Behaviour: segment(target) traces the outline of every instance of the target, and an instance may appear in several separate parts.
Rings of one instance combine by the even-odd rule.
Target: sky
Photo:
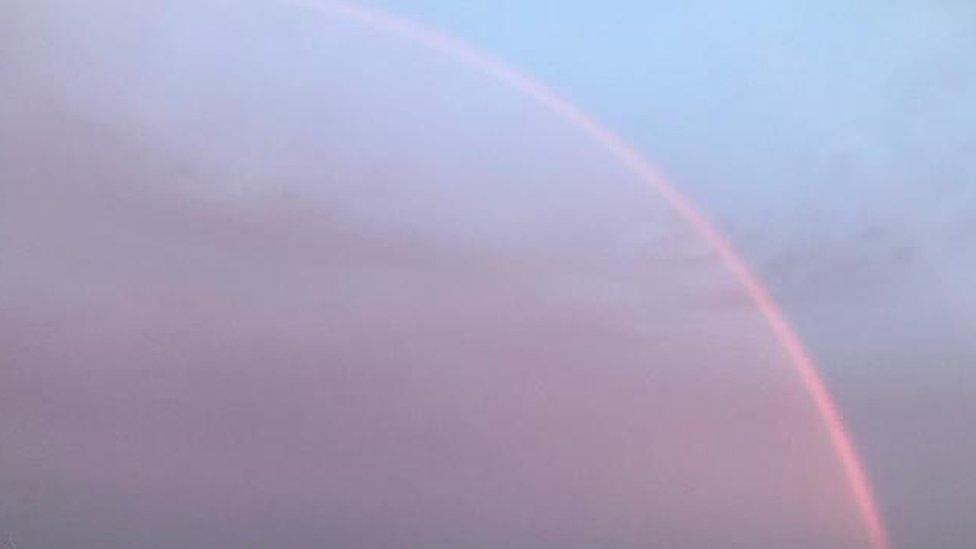
[[[975,448],[971,441],[974,404],[973,282],[976,272],[976,44],[976,6],[968,2],[938,1],[860,2],[600,2],[458,2],[395,0],[371,3],[450,32],[539,77],[601,119],[635,145],[717,221],[766,279],[821,365],[865,455],[897,547],[966,547],[976,536],[964,515],[976,502]]]
[[[417,43],[338,17],[259,0],[150,3],[15,0],[0,9],[0,489],[0,531],[22,547],[670,547],[868,547],[863,527],[821,420],[767,325],[702,237],[592,139],[507,84]],[[762,276],[822,369],[868,470],[894,547],[969,548],[976,535],[968,510],[976,506],[973,282],[976,272],[976,9],[965,2],[701,2],[460,2],[404,0],[366,4],[443,31],[546,83],[627,140],[709,215]]]

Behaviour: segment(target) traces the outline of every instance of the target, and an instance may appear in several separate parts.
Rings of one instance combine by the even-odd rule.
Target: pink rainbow
[[[326,11],[361,23],[374,29],[407,38],[482,71],[534,99],[556,115],[567,121],[594,139],[638,177],[660,194],[676,212],[688,222],[710,245],[761,312],[778,340],[785,350],[814,404],[828,433],[849,485],[871,545],[875,549],[890,549],[886,531],[868,478],[843,419],[814,362],[784,314],[769,292],[741,255],[711,221],[674,187],[631,146],[596,120],[540,82],[509,67],[493,57],[479,52],[462,42],[386,12],[353,4],[340,0],[280,0],[284,3],[317,11]]]

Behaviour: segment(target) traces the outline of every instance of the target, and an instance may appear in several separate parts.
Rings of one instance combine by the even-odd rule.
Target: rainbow
[[[380,10],[356,5],[340,0],[278,0],[286,4],[342,17],[358,22],[375,30],[399,36],[441,53],[490,76],[535,100],[549,111],[573,125],[596,141],[634,174],[663,197],[672,209],[685,220],[704,238],[745,291],[762,314],[787,355],[812,400],[827,431],[844,472],[869,540],[873,549],[890,549],[886,531],[868,478],[843,419],[820,374],[817,366],[768,290],[740,254],[714,224],[639,154],[637,150],[571,102],[560,96],[539,81],[512,68],[456,39]]]

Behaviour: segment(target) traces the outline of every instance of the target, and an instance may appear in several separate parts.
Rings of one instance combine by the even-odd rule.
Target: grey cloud
[[[859,547],[864,541],[843,477],[811,405],[757,312],[743,306],[716,308],[737,292],[733,283],[694,235],[588,141],[531,105],[457,67],[439,65],[425,53],[334,22],[307,23],[295,13],[219,2],[144,8],[125,3],[54,2],[14,6],[31,36],[13,32],[16,71],[3,73],[1,220],[3,262],[0,266],[0,491],[0,527],[26,546],[125,547],[337,546],[350,547]],[[361,58],[352,61],[334,50],[354,47]],[[397,94],[377,86],[396,81]]]

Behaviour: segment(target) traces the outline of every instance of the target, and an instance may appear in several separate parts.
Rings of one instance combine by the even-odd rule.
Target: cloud
[[[181,3],[146,11],[121,2],[99,11],[68,1],[32,9],[18,3],[15,68],[0,79],[4,108],[0,226],[4,256],[0,274],[0,388],[0,491],[16,495],[0,502],[0,526],[27,545],[90,547],[234,546],[451,547],[857,547],[864,543],[850,495],[816,414],[758,313],[735,303],[736,287],[695,236],[594,146],[524,100],[413,48],[330,21],[307,22],[292,12],[247,5]]]

